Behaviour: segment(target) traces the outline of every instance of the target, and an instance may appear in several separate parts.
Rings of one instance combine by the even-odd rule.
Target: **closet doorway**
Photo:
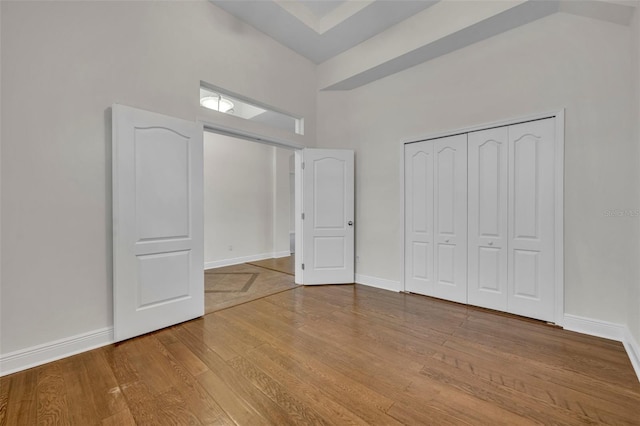
[[[559,324],[563,315],[563,173],[564,116],[562,112],[465,129],[404,144],[403,176],[404,180],[404,234],[403,279],[405,291],[506,312]]]

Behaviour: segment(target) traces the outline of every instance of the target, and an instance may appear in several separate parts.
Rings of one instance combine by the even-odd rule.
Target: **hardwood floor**
[[[261,267],[250,264],[241,264],[206,270],[205,274],[205,313],[209,313],[254,300],[296,287],[293,276],[281,273],[269,268]]]
[[[295,275],[295,255],[285,257],[266,259],[265,260],[250,262],[248,264],[280,272],[286,274],[291,275]]]
[[[640,384],[620,343],[573,333],[532,321],[414,295],[400,294],[355,285],[300,287],[210,314],[190,322],[19,373],[0,379],[0,425],[64,424],[83,425],[138,425],[227,424],[232,425],[343,424],[422,424],[519,425],[640,424]]]

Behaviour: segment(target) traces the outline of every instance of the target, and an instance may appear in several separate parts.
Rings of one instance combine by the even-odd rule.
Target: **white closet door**
[[[508,127],[501,127],[470,133],[468,137],[468,293],[468,303],[474,305],[507,312],[507,227]]]
[[[509,215],[508,226],[509,230],[508,271],[509,279],[508,312],[547,321],[554,321],[554,215],[555,167],[554,163],[555,127],[555,119],[546,119],[509,126]]]
[[[405,291],[428,295],[433,292],[433,242],[433,181],[434,175],[433,166],[434,142],[418,142],[405,145]]]
[[[435,237],[434,258],[434,283],[432,296],[462,303],[467,303],[467,135],[463,134],[434,140],[434,233]]]

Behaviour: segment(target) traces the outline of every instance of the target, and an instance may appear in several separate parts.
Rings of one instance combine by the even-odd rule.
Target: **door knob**
[[[353,221],[348,221],[348,226],[353,226]]]
[[[489,242],[488,245],[491,246],[493,245],[493,242]]]
[[[444,241],[446,242],[444,243],[449,243],[450,240],[448,239]]]

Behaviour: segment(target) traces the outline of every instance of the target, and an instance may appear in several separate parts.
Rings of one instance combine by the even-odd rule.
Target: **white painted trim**
[[[263,253],[254,255],[225,259],[214,261],[204,262],[204,270],[240,264],[250,262],[268,259],[274,258],[276,253]]]
[[[295,189],[294,224],[295,222],[295,249],[296,253],[295,266],[295,283],[301,285],[304,281],[304,272],[301,266],[304,261],[303,232],[303,222],[301,217],[303,210],[303,172],[302,167],[304,152],[303,150],[298,150],[294,152]]]
[[[626,326],[619,324],[568,314],[564,314],[564,329],[567,330],[589,335],[617,341],[623,341]]]
[[[564,107],[541,113],[514,117],[487,123],[483,123],[469,126],[463,128],[437,132],[422,136],[407,138],[402,141],[403,146],[405,144],[418,142],[452,136],[454,135],[467,133],[499,127],[508,126],[525,122],[547,118],[556,117],[561,113],[564,118]]]
[[[554,252],[555,280],[555,323],[561,327],[564,323],[564,216],[564,164],[565,110],[563,108],[555,114],[555,127],[556,131],[555,140],[555,198],[554,202],[555,206],[555,228],[554,232],[555,240]]]
[[[632,365],[637,376],[640,382],[640,346],[631,333],[627,327],[625,327],[625,336],[623,342],[623,344],[630,359]]]
[[[376,288],[397,292],[401,292],[401,282],[386,279],[363,275],[361,274],[355,274],[355,283]]]
[[[401,173],[400,178],[400,209],[401,215],[400,219],[401,227],[400,251],[401,257],[400,280],[399,287],[400,291],[406,291],[406,281],[405,277],[406,261],[405,257],[406,255],[405,249],[406,239],[406,224],[405,219],[406,215],[405,206],[405,193],[406,189],[405,172],[405,143],[400,143],[400,169]]]
[[[556,237],[554,250],[555,260],[555,280],[556,284],[554,316],[556,324],[562,326],[567,317],[564,313],[564,187],[564,147],[565,125],[565,108],[558,108],[552,111],[506,119],[488,123],[469,126],[465,128],[434,133],[421,137],[411,138],[401,141],[401,159],[400,176],[401,188],[400,192],[401,206],[401,241],[402,245],[401,252],[401,275],[400,288],[404,290],[405,286],[405,280],[404,273],[406,260],[404,251],[406,230],[404,197],[405,185],[405,174],[404,151],[407,144],[494,128],[508,126],[529,121],[551,118],[555,118],[556,129],[555,166],[555,233]]]
[[[276,252],[272,253],[272,258],[280,258],[287,257],[291,256],[291,252],[288,250],[284,251]]]
[[[51,362],[114,343],[113,332],[113,327],[108,327],[102,329],[80,334],[9,353],[0,356],[0,376],[3,376]]]
[[[564,314],[564,329],[567,330],[589,335],[622,342],[638,379],[640,382],[640,346],[634,338],[626,325],[593,319],[569,314]]]
[[[219,124],[211,120],[211,119],[199,116],[196,121],[202,125],[205,132],[206,131],[242,139],[292,150],[300,150],[304,148],[304,146],[289,140],[272,137],[263,136],[259,134],[246,131],[240,129]]]
[[[276,234],[277,226],[277,221],[278,217],[277,210],[278,205],[277,200],[278,195],[277,186],[277,151],[276,147],[271,147],[272,152],[271,173],[271,210],[272,218],[271,229],[271,234],[272,252],[275,253],[276,252],[277,240]]]

